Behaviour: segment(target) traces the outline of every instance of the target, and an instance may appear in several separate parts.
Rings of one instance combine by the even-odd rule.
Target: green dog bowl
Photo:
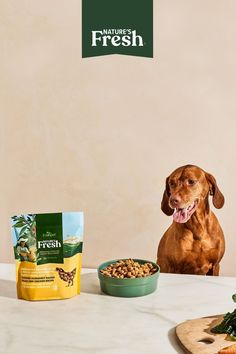
[[[108,261],[102,264],[98,268],[98,276],[100,281],[100,285],[102,292],[112,296],[123,297],[136,297],[143,296],[149,294],[153,292],[157,289],[157,283],[159,276],[160,271],[160,267],[156,263],[145,260],[139,259],[134,259],[135,262],[142,264],[146,263],[150,263],[154,266],[157,267],[157,271],[153,274],[145,277],[135,278],[124,278],[122,279],[118,278],[114,278],[103,275],[100,271],[110,265],[115,263],[119,260],[114,260]],[[127,259],[121,259],[124,261]]]

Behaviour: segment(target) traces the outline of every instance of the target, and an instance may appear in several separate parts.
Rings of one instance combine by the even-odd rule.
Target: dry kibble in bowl
[[[100,282],[100,286],[103,293],[114,296],[125,297],[134,297],[147,295],[153,293],[157,288],[157,283],[160,272],[160,267],[155,263],[147,260],[141,259],[132,259],[130,258],[128,259],[113,260],[105,262],[98,267],[98,277]]]
[[[115,263],[111,264],[104,268],[100,270],[101,274],[108,277],[124,279],[125,278],[140,278],[149,276],[157,272],[158,271],[158,267],[149,262],[144,263],[140,263],[130,258],[126,260],[119,260]]]

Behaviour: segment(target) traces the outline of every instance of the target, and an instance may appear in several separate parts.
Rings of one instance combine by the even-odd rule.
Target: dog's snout
[[[170,202],[173,206],[177,206],[181,201],[181,199],[179,195],[173,195],[175,196],[171,196],[170,201]]]

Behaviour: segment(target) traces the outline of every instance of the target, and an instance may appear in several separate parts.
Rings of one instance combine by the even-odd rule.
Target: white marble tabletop
[[[232,294],[236,292],[236,278],[230,277],[211,277],[183,275],[160,274],[158,288],[155,293],[143,297],[133,298],[120,298],[108,296],[100,292],[99,283],[95,269],[83,269],[81,277],[81,294],[71,299],[60,301],[53,301],[31,302],[16,299],[15,282],[15,266],[8,264],[0,264],[0,354],[14,354],[19,353],[42,354],[134,354],[154,353],[161,354],[183,353],[175,337],[175,326],[179,323],[189,319],[205,316],[225,313],[234,309],[234,304],[231,298]]]

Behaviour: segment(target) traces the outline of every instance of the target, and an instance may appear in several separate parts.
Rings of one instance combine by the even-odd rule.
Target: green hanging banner
[[[82,0],[82,58],[113,54],[120,54],[153,58],[153,0]]]

